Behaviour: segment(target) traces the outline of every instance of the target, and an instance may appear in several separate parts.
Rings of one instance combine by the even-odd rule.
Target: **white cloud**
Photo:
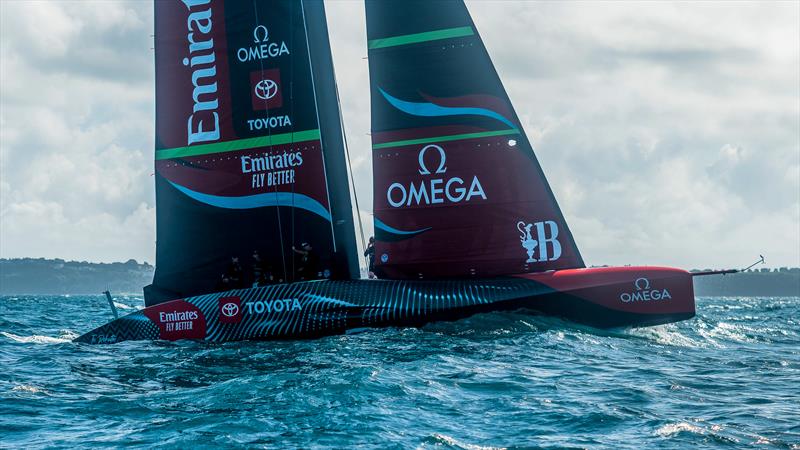
[[[152,12],[147,2],[2,2],[1,7],[0,120],[0,149],[0,253],[3,257],[38,256],[108,261],[133,259],[153,261],[154,223],[152,167],[152,56],[149,36],[152,32]]]
[[[800,265],[800,7],[797,3],[642,3],[472,2],[467,4],[517,110],[588,264],[669,264],[685,267],[728,267],[744,264],[763,251],[771,265]],[[82,2],[18,2],[0,3],[0,255],[57,257],[94,260],[154,260],[153,129],[152,4],[146,1]],[[368,77],[363,4],[359,2],[328,2],[326,6],[348,140],[366,233],[370,234],[372,201]]]
[[[585,257],[589,264],[659,263],[693,267],[733,267],[764,251],[772,265],[800,265],[800,88],[800,9],[797,4],[733,4],[610,3],[503,2],[470,2],[469,7],[517,109]]]

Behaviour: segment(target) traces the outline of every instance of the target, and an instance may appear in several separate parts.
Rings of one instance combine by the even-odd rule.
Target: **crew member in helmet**
[[[297,258],[297,275],[296,279],[300,281],[304,281],[317,279],[321,277],[319,270],[319,262],[318,257],[312,246],[308,242],[303,242],[299,249],[292,245],[292,249],[295,253]]]
[[[377,278],[374,272],[375,254],[375,240],[374,236],[369,238],[369,242],[366,249],[365,248],[364,256],[368,258],[368,278],[371,279]]]
[[[243,271],[239,261],[239,257],[232,257],[228,266],[224,273],[222,274],[219,285],[219,290],[226,290],[239,288],[243,287]]]

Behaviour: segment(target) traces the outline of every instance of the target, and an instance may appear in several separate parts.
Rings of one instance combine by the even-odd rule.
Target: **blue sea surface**
[[[71,343],[71,339],[111,319],[104,296],[0,296],[0,448],[148,447],[183,448],[225,447],[486,449],[491,448],[771,448],[800,449],[800,298],[698,298],[698,316],[690,321],[650,328],[604,331],[520,312],[479,315],[459,322],[434,324],[421,329],[384,329],[307,341],[207,343],[199,342],[126,342],[102,347]],[[141,297],[117,298],[122,313],[142,307]]]

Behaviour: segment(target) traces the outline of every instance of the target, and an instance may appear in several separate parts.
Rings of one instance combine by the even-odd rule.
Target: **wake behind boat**
[[[433,321],[454,320],[483,312],[524,308],[599,327],[656,325],[691,318],[695,311],[691,273],[679,269],[652,267],[586,268],[571,232],[463,1],[366,1],[371,97],[375,248],[375,270],[381,280],[361,280],[345,142],[322,0],[237,2],[219,0],[155,1],[157,250],[154,282],[145,289],[146,309],[118,319],[75,339],[86,343],[110,343],[135,339],[202,339],[212,341],[255,339],[309,338],[374,327],[420,326]]]

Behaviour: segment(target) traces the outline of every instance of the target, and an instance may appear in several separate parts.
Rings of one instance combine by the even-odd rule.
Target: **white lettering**
[[[558,225],[553,221],[545,221],[535,223],[539,245],[539,261],[556,260],[560,258],[562,251],[560,243],[557,239],[558,235]],[[553,253],[552,257],[548,257],[548,242],[553,249]],[[545,229],[545,224],[549,229],[549,236]]]
[[[241,171],[244,174],[252,173],[251,188],[262,188],[268,186],[276,186],[295,183],[296,179],[296,174],[294,168],[302,165],[304,161],[301,151],[287,152],[285,151],[279,154],[264,154],[257,156],[248,155],[240,157]]]
[[[278,57],[291,54],[284,40],[279,43],[275,42],[267,43],[262,43],[259,45],[239,48],[236,53],[237,59],[241,62],[247,62],[255,60],[260,60]]]
[[[298,310],[302,310],[302,306],[297,299],[278,299],[274,300],[259,300],[246,303],[248,313],[262,314],[265,312],[270,313],[274,311],[276,313],[281,313]]]
[[[453,177],[448,179],[440,178],[427,178],[417,183],[412,181],[407,187],[401,183],[395,182],[390,185],[387,190],[387,199],[391,207],[397,208],[406,206],[451,203],[458,203],[462,201],[470,201],[474,198],[480,198],[487,201],[487,196],[477,176],[473,177],[468,191],[464,186],[464,180],[460,177]],[[434,149],[438,151],[439,160],[435,174],[444,174],[447,170],[445,165],[446,159],[446,153],[442,147],[432,144],[424,147],[419,151],[418,160],[420,168],[418,171],[420,175],[429,176],[431,172],[426,165],[424,156],[428,149]]]
[[[474,196],[480,196],[484,200],[488,199],[487,198],[480,182],[477,176],[474,176],[469,192],[466,199],[468,201]]]
[[[213,112],[214,122],[214,129],[206,132],[203,127],[203,121],[199,119],[197,126],[197,131],[195,132],[192,123],[195,114],[190,115],[187,122],[188,136],[188,146],[196,142],[205,142],[218,140],[220,136],[219,129],[219,117],[217,112]]]
[[[285,115],[280,116],[274,116],[267,118],[247,119],[248,126],[250,131],[254,131],[268,129],[291,126],[292,124],[290,117]]]
[[[443,189],[437,186],[442,184],[443,180],[439,179],[432,179],[430,185],[431,183],[431,204],[439,204],[444,202],[444,199],[438,195],[443,193]]]
[[[391,206],[396,208],[397,207],[401,207],[405,203],[407,194],[405,188],[399,183],[393,183],[387,191],[387,199]],[[401,197],[400,201],[396,202],[393,199],[392,193],[393,189],[395,190],[399,189],[402,197]]]
[[[159,320],[161,323],[165,323],[183,321],[190,321],[198,319],[199,316],[197,311],[176,311],[172,312],[159,312]]]
[[[192,97],[194,102],[193,113],[187,120],[187,145],[202,142],[208,142],[215,141],[220,139],[218,107],[215,58],[213,37],[203,41],[195,41],[195,33],[208,35],[213,31],[212,12],[210,8],[199,11],[192,11],[193,7],[208,4],[209,0],[182,0],[185,5],[191,12],[187,19],[187,28],[189,32],[187,36],[189,54],[192,58],[186,57],[182,60],[183,65],[193,68],[191,76],[193,86]],[[214,127],[209,129],[203,126],[203,120],[198,120],[194,125],[194,115],[201,111],[210,111],[213,117]],[[200,79],[206,79],[206,83],[202,83]],[[206,51],[209,53],[197,53]]]
[[[425,185],[421,183],[418,190],[413,183],[410,186],[407,206],[410,206],[413,199],[418,206],[424,196],[424,204],[430,204],[430,202],[427,191]]]
[[[445,189],[445,191],[447,198],[450,202],[457,203],[461,201],[465,197],[466,193],[466,189],[462,187],[463,185],[463,181],[460,177],[455,177],[448,180]],[[451,189],[452,185],[456,184],[457,183],[458,187]],[[456,195],[452,195],[454,191]]]
[[[644,302],[670,300],[672,297],[668,289],[650,289],[650,281],[646,278],[639,278],[634,283],[635,291],[631,292],[622,292],[619,297],[623,303],[638,302]]]

